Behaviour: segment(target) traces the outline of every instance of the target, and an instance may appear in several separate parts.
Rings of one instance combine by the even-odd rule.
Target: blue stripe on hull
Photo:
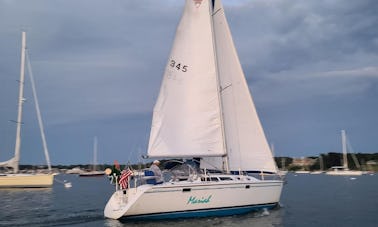
[[[124,216],[120,219],[125,221],[130,220],[157,220],[166,219],[189,218],[199,217],[220,216],[227,216],[234,215],[243,214],[264,209],[271,209],[277,206],[277,202],[272,204],[268,204],[256,205],[237,207],[222,208],[218,208],[202,210],[183,211],[175,212],[161,213],[141,215],[131,216]]]

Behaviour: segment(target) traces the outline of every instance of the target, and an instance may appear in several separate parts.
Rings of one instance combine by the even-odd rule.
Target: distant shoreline
[[[333,166],[338,166],[342,165],[341,161],[342,157],[342,153],[331,152],[326,154],[321,154],[318,156],[311,156],[298,158],[294,157],[275,157],[275,159],[277,166],[280,170],[294,171],[303,170],[311,171],[320,170],[320,166],[324,165],[323,166],[323,170],[327,170]],[[360,163],[360,168],[354,164],[348,168],[353,169],[362,169],[368,171],[378,172],[378,153],[358,153],[354,154],[348,154],[348,159],[352,164],[355,157]],[[51,165],[55,172],[64,172],[71,169],[75,168],[79,168],[83,170],[93,170],[93,164],[58,164],[56,165]],[[33,164],[20,164],[20,171],[40,171],[47,170],[47,165]],[[127,166],[130,166],[134,169],[141,169],[149,167],[152,162],[146,162],[142,164],[141,163],[127,164]],[[96,169],[100,170],[104,170],[107,168],[112,168],[113,164],[104,163],[96,165]],[[121,169],[125,168],[126,165],[121,163]],[[321,165],[320,160],[323,160]]]

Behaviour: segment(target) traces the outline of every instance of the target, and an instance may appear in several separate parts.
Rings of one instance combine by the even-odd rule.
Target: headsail
[[[154,110],[148,152],[148,157],[193,157],[216,156],[224,155],[225,151],[223,144],[222,130],[220,114],[219,88],[216,73],[213,38],[212,31],[212,23],[209,13],[209,0],[201,1],[187,0],[184,11],[176,32],[176,36],[166,68],[159,95]]]
[[[214,5],[213,14],[213,27],[218,70],[220,81],[223,112],[226,142],[229,167],[230,171],[259,171],[276,172],[276,166],[257,113],[241,66],[238,57],[232,38],[225,15],[221,1],[217,0]],[[214,166],[220,168],[222,164],[221,158],[211,158],[204,160]]]

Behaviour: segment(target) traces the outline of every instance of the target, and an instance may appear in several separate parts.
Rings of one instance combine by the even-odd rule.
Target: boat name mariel
[[[192,204],[205,203],[209,203],[212,196],[212,195],[208,196],[207,198],[203,197],[199,199],[198,199],[194,196],[190,196],[188,200],[187,204]]]

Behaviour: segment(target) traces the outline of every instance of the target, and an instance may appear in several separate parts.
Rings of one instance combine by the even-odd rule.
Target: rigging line
[[[28,74],[30,78],[32,87],[32,91],[35,103],[35,107],[36,109],[39,126],[42,140],[44,151],[45,156],[49,171],[51,171],[51,164],[45,136],[43,124],[40,110],[39,105],[37,94],[35,86],[35,83],[32,71],[29,54],[28,51],[24,51],[26,52],[26,56],[27,68],[29,73]]]
[[[24,124],[24,122],[19,122],[15,120],[8,120],[11,122],[18,124]]]
[[[346,138],[347,147],[349,148],[351,152],[350,153],[355,164],[357,168],[360,168],[360,164],[356,156],[352,146],[348,138]]]

